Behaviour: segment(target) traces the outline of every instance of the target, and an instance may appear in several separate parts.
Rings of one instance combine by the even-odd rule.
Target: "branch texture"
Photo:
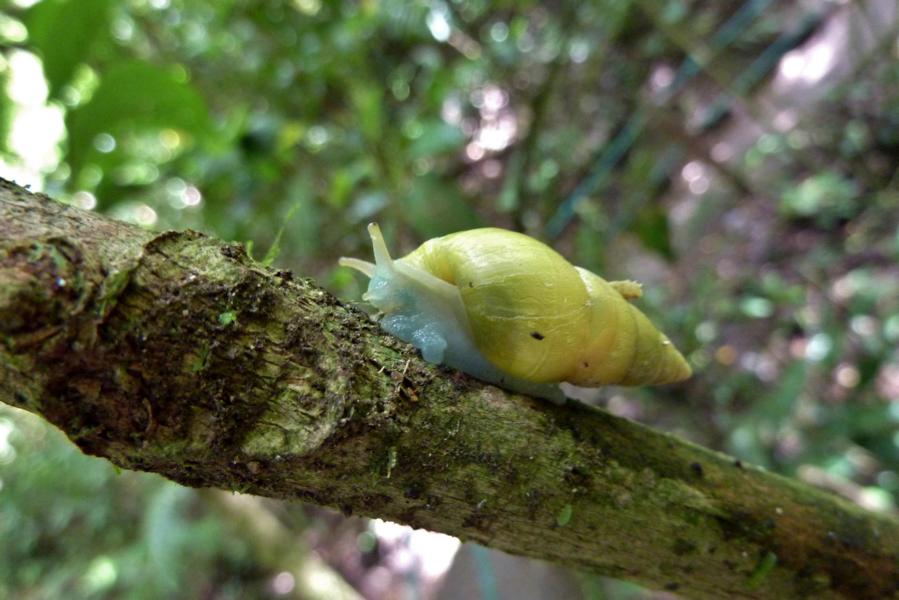
[[[237,246],[190,231],[155,234],[68,206],[0,180],[0,400],[43,416],[64,431],[84,452],[104,457],[123,468],[152,471],[189,486],[213,487],[337,507],[345,513],[378,517],[446,533],[511,552],[674,591],[692,598],[891,597],[899,591],[899,524],[825,493],[576,402],[560,406],[507,393],[421,361],[410,347],[386,335],[361,311],[342,304],[311,281],[262,267]]]

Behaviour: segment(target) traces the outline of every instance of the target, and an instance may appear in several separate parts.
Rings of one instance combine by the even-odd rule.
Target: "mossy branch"
[[[825,493],[576,402],[561,406],[514,395],[425,363],[406,345],[382,333],[362,311],[342,304],[312,282],[256,264],[241,248],[191,231],[155,234],[68,206],[0,180],[0,400],[41,415],[59,427],[85,452],[104,457],[123,468],[156,472],[186,485],[214,487],[285,499],[297,499],[448,533],[506,551],[671,590],[692,598],[891,597],[899,590],[899,524]]]

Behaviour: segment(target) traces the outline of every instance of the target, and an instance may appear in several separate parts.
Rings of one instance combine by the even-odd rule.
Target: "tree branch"
[[[261,267],[239,247],[190,231],[155,234],[71,207],[0,180],[0,400],[43,416],[63,430],[84,452],[105,457],[123,468],[153,471],[186,485],[216,487],[284,499],[297,499],[443,532],[512,552],[699,597],[888,597],[899,590],[899,523],[867,512],[839,498],[575,402],[562,406],[514,395],[423,362],[410,347],[382,333],[363,312],[342,304],[310,281]]]

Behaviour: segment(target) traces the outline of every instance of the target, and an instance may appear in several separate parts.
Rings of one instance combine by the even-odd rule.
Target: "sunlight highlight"
[[[785,54],[780,63],[779,69],[781,76],[790,81],[797,80],[809,85],[818,82],[828,74],[834,65],[835,59],[833,44],[827,40],[822,40],[806,48],[798,49]]]
[[[13,104],[13,111],[8,141],[11,152],[21,158],[19,164],[10,163],[0,160],[0,167],[7,177],[30,185],[38,191],[42,189],[42,174],[55,169],[60,161],[59,143],[65,135],[63,112],[58,106],[47,105],[48,89],[39,59],[32,53],[21,51],[14,51],[9,54],[7,66],[10,76],[7,89],[9,97]]]

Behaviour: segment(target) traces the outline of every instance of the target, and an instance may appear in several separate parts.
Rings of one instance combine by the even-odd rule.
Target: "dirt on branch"
[[[264,267],[247,256],[243,248],[190,231],[153,233],[59,203],[0,179],[0,401],[37,413],[58,426],[85,452],[104,457],[123,468],[156,472],[186,485],[233,490],[284,499],[298,499],[439,531],[511,552],[662,588],[693,598],[892,598],[899,590],[899,524],[823,492],[575,402],[560,406],[515,395],[423,362],[409,346],[380,332],[365,313],[342,304],[311,281]]]

